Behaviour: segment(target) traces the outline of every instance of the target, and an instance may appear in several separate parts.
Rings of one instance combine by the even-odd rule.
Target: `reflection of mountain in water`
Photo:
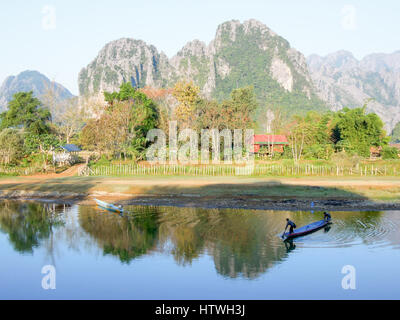
[[[124,217],[108,213],[99,213],[98,209],[90,207],[80,207],[80,223],[83,229],[91,235],[103,249],[105,254],[110,254],[116,256],[123,262],[129,262],[138,257],[159,250],[172,255],[177,263],[183,265],[190,264],[201,255],[206,253],[212,256],[218,273],[224,276],[254,278],[265,272],[275,264],[285,259],[289,253],[295,249],[295,244],[287,247],[276,236],[281,231],[287,217],[293,218],[299,226],[304,225],[321,218],[318,214],[312,215],[308,212],[271,212],[236,210],[201,209],[197,208],[166,208],[132,207],[133,215]],[[365,236],[365,224],[377,226],[382,218],[380,213],[374,212],[347,213],[334,213],[338,223],[333,225],[337,233],[318,236],[333,240],[335,236],[344,234],[352,238]]]
[[[210,254],[213,256],[216,269],[222,275],[235,278],[241,276],[248,278],[254,278],[265,272],[269,268],[286,257],[286,250],[281,241],[276,238],[276,233],[271,231],[279,228],[279,221],[276,217],[259,212],[248,212],[241,210],[226,210],[213,212],[209,214],[214,216],[217,215],[218,219],[214,219],[214,223],[211,228],[206,228],[205,238],[207,241],[206,246]]]
[[[160,249],[164,252],[169,252],[178,264],[189,264],[205,252],[213,256],[217,271],[224,276],[234,277],[241,276],[253,278],[264,272],[277,261],[282,260],[286,254],[286,250],[279,240],[270,236],[268,228],[276,222],[280,221],[262,213],[248,212],[237,210],[219,210],[163,208],[159,209],[146,207],[134,208],[134,215],[126,217],[108,213],[100,213],[97,209],[89,207],[80,207],[80,223],[82,228],[92,236],[103,249],[105,254],[110,254],[116,256],[123,262],[128,262],[140,256]]]
[[[287,212],[177,208],[130,207],[131,214],[124,217],[87,206],[82,206],[75,210],[68,212],[54,205],[46,204],[3,202],[0,206],[0,231],[7,233],[10,242],[16,251],[23,253],[31,253],[35,247],[45,247],[53,260],[57,243],[62,244],[58,247],[89,253],[90,248],[99,249],[106,255],[116,256],[122,263],[128,263],[141,256],[159,251],[172,255],[177,263],[181,265],[190,264],[204,254],[212,255],[217,272],[226,277],[235,277],[255,278],[264,273],[275,264],[286,259],[292,250],[296,250],[296,244],[284,244],[277,236],[284,227],[286,217],[292,218],[299,227],[321,218],[318,214],[312,215],[308,212]],[[325,234],[322,231],[299,242],[298,246],[320,245],[325,243],[329,246],[341,247],[361,243],[369,245],[379,243],[400,244],[398,238],[393,238],[393,228],[398,229],[400,221],[395,214],[383,214],[375,212],[344,212],[333,214],[334,222],[331,231]]]

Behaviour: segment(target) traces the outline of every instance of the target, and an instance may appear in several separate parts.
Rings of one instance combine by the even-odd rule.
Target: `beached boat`
[[[319,230],[325,227],[331,223],[331,220],[321,220],[316,222],[315,222],[305,226],[295,229],[293,233],[285,233],[282,237],[287,240],[287,239],[291,239],[309,234]]]
[[[122,207],[116,206],[112,204],[110,204],[106,202],[96,199],[94,199],[99,207],[100,207],[107,210],[119,213],[123,213],[124,211],[124,209]]]

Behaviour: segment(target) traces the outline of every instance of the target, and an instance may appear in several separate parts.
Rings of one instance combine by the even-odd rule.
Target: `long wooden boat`
[[[293,233],[286,232],[282,237],[286,240],[291,239],[309,234],[319,230],[325,227],[331,223],[331,221],[329,220],[322,220],[315,222],[305,226],[295,229]]]
[[[123,213],[124,211],[125,210],[121,207],[119,207],[97,199],[94,199],[99,207],[100,207],[107,210],[119,213]]]

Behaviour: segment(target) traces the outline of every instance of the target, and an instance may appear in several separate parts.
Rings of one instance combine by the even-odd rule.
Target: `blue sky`
[[[52,0],[1,0],[0,5],[0,37],[1,41],[0,54],[0,84],[8,75],[14,75],[27,69],[40,71],[52,79],[64,85],[76,95],[78,92],[77,79],[79,71],[94,59],[98,52],[107,42],[123,37],[141,39],[163,51],[170,57],[191,40],[198,39],[208,43],[214,37],[217,26],[221,23],[233,19],[243,21],[252,18],[259,20],[289,41],[291,45],[306,55],[314,53],[322,55],[342,49],[350,51],[358,58],[374,52],[383,52],[390,53],[400,49],[399,35],[400,25],[400,1],[396,0],[347,1],[337,0],[283,0],[277,1],[263,0],[204,0],[200,1],[182,0],[111,0],[79,0],[62,1]]]

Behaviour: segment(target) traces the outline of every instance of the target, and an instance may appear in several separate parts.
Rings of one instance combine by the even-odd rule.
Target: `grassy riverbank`
[[[35,177],[8,177],[0,178],[0,197],[7,199],[47,198],[63,200],[77,200],[89,202],[94,197],[99,197],[127,203],[134,203],[158,205],[178,205],[186,206],[264,208],[276,207],[291,208],[309,208],[311,201],[315,202],[316,207],[325,208],[393,209],[400,206],[400,179],[387,177],[373,178],[364,177],[352,178],[256,178],[234,177],[154,177],[142,176],[134,178],[76,177],[47,178],[39,176]]]

